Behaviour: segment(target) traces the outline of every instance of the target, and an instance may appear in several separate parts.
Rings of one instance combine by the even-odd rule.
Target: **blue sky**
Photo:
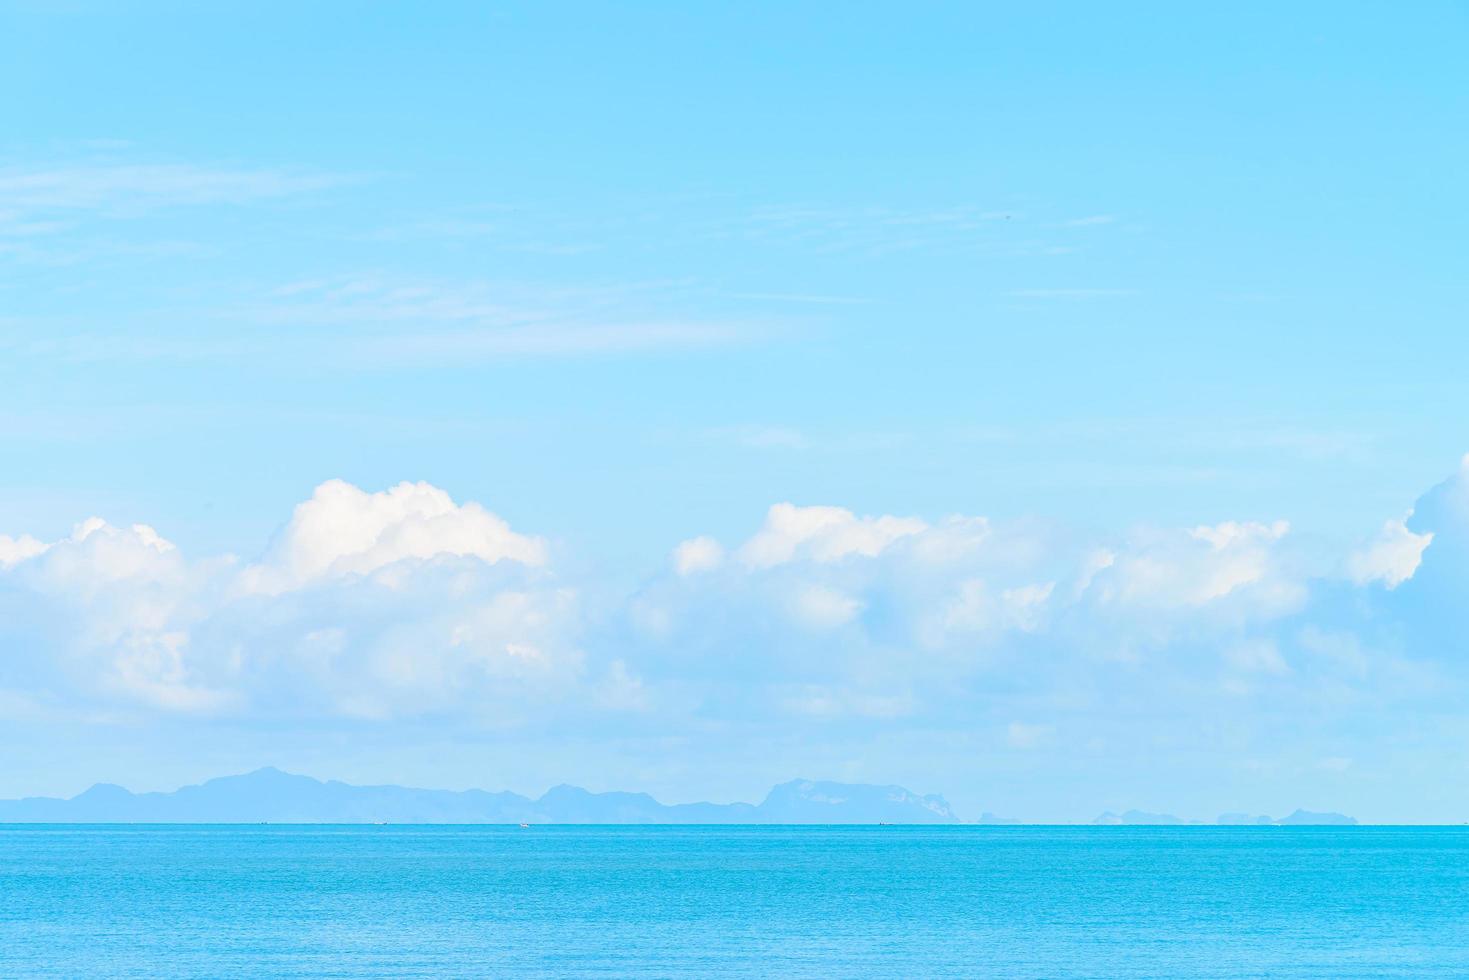
[[[900,782],[979,809],[1075,820],[1107,806],[1182,810],[1336,807],[1386,819],[1458,818],[1469,798],[1438,785],[1462,776],[1465,727],[1457,714],[1455,507],[1397,525],[1431,487],[1452,501],[1468,441],[1461,233],[1468,196],[1463,7],[1083,5],[575,4],[75,4],[0,4],[0,526],[8,663],[0,677],[5,794],[73,791],[103,777],[147,788],[266,763],[342,778],[534,789],[564,779],[685,799],[749,797],[792,775]],[[751,559],[772,536],[796,542],[778,562]]]

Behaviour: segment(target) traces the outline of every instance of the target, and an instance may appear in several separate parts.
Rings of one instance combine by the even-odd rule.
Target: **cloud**
[[[836,589],[822,585],[809,585],[791,596],[789,607],[795,622],[814,629],[832,629],[852,621],[862,607],[862,602]]]
[[[946,634],[980,633],[998,630],[1017,630],[1023,632],[1034,632],[1041,628],[1055,584],[1051,582],[1030,584],[993,591],[982,579],[971,579],[959,583],[943,614],[942,631]]]
[[[729,345],[748,338],[749,332],[729,324],[688,321],[564,324],[472,330],[380,338],[361,343],[357,348],[367,359],[397,362],[405,358],[418,360],[479,359],[524,356],[565,356],[675,349],[693,349]]]
[[[208,256],[217,250],[207,241],[218,228],[197,224],[181,239],[176,225],[163,232],[167,237],[145,240],[117,238],[107,231],[120,220],[133,222],[186,209],[202,210],[215,217],[221,208],[245,207],[296,199],[362,180],[358,177],[280,168],[257,168],[118,160],[112,152],[99,159],[63,164],[29,164],[0,167],[0,258],[46,266],[70,266],[102,260],[142,260]]]
[[[242,722],[448,725],[457,730],[576,731],[595,739],[635,731],[655,738],[785,738],[807,745],[818,725],[856,739],[940,733],[1046,752],[1075,730],[1097,744],[1139,746],[1215,738],[1267,758],[1271,739],[1312,739],[1311,731],[1370,719],[1375,732],[1420,712],[1454,709],[1464,688],[1464,595],[1469,587],[1469,479],[1462,470],[1415,502],[1412,514],[1357,550],[1294,536],[1285,521],[1238,521],[1089,533],[1032,519],[857,513],[841,506],[777,503],[728,543],[703,535],[676,545],[667,564],[626,594],[560,569],[546,540],[427,483],[405,483],[374,491],[328,480],[298,505],[259,555],[192,557],[153,527],[88,520],[54,542],[14,531],[0,544],[0,686],[10,703],[52,712],[225,717]],[[1333,727],[1332,743],[1301,750],[1301,759],[1372,756]]]
[[[12,669],[37,670],[44,676],[53,671],[93,693],[131,698],[160,707],[190,710],[216,706],[226,700],[221,693],[195,681],[184,660],[185,635],[178,624],[190,619],[208,575],[190,567],[174,546],[146,524],[117,528],[96,517],[79,523],[67,538],[28,549],[31,554],[7,567],[3,585],[11,630],[19,629],[28,645],[53,646],[54,660],[10,665]]]
[[[554,581],[544,540],[512,531],[503,520],[475,503],[456,504],[442,489],[407,482],[374,494],[340,481],[327,481],[302,503],[259,559],[246,565],[228,555],[193,562],[149,526],[115,527],[96,517],[80,523],[69,537],[49,543],[10,538],[0,588],[8,638],[18,649],[48,650],[48,656],[4,664],[5,686],[70,687],[81,699],[173,711],[257,715],[310,715],[385,718],[492,708],[507,717],[520,711],[516,699],[552,697],[581,675],[584,659],[576,644],[581,612],[578,592]]]
[[[763,526],[737,553],[740,560],[751,567],[768,567],[788,562],[800,557],[820,562],[836,561],[849,555],[876,556],[897,539],[923,531],[928,526],[919,519],[894,517],[860,518],[843,508],[826,506],[799,507],[789,503],[780,503],[770,507]]]
[[[1387,589],[1393,589],[1413,576],[1421,562],[1424,551],[1433,541],[1433,533],[1414,534],[1402,520],[1388,520],[1372,540],[1348,558],[1348,568],[1352,578],[1359,584],[1381,582]]]
[[[1332,564],[1291,541],[1287,523],[1229,522],[1185,528],[1140,528],[1124,536],[1095,538],[1032,521],[995,522],[976,515],[951,515],[936,521],[889,514],[860,516],[844,507],[775,504],[747,539],[727,546],[707,537],[686,542],[676,553],[673,576],[651,580],[630,602],[625,656],[646,665],[652,678],[676,676],[686,690],[703,690],[706,708],[725,714],[732,691],[744,688],[743,710],[771,720],[782,713],[829,714],[858,701],[894,697],[936,724],[961,725],[993,700],[993,687],[1046,699],[1081,681],[1105,688],[1139,682],[1138,666],[1149,665],[1142,687],[1182,684],[1216,689],[1220,663],[1237,676],[1275,678],[1290,674],[1278,635],[1309,607],[1320,576]]]
[[[23,534],[15,538],[0,534],[0,567],[7,567],[40,554],[46,550],[46,545],[31,536]]]
[[[341,340],[359,360],[372,364],[477,360],[524,356],[568,356],[665,350],[693,350],[747,342],[769,332],[757,322],[729,322],[671,315],[652,316],[627,310],[626,290],[591,289],[535,290],[471,280],[406,279],[364,275],[291,283],[273,290],[264,304],[242,312],[249,319],[273,325],[351,326],[352,335]]]
[[[1115,553],[1109,552],[1087,587],[1102,604],[1159,609],[1206,606],[1228,598],[1247,598],[1267,606],[1288,607],[1302,599],[1299,571],[1284,567],[1282,544],[1290,525],[1279,520],[1272,524],[1227,522],[1184,530],[1148,530],[1137,534]]]
[[[724,551],[719,542],[710,537],[702,536],[681,542],[674,550],[672,556],[673,566],[679,575],[688,575],[711,570],[720,566],[724,559]]]
[[[337,175],[300,173],[282,170],[211,168],[188,164],[137,164],[115,163],[37,168],[12,167],[0,169],[0,213],[32,213],[94,211],[116,216],[134,214],[159,208],[213,204],[240,204],[320,190],[345,183],[348,179]]]
[[[530,566],[545,565],[548,553],[543,540],[514,533],[505,521],[473,502],[457,506],[447,493],[426,483],[401,483],[385,491],[371,494],[338,479],[318,485],[310,500],[300,504],[262,561],[244,570],[241,587],[251,592],[278,592],[324,578],[368,574],[408,559],[424,560],[440,556],[473,557],[490,565],[503,560]]]

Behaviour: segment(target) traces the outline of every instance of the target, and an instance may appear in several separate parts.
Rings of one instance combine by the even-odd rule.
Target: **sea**
[[[836,827],[0,825],[0,977],[713,977],[1236,978],[1469,977],[1469,828],[893,826]]]

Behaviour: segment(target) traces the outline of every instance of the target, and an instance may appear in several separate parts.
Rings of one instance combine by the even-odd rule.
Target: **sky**
[[[101,779],[150,790],[267,765],[348,781],[539,791],[562,781],[683,800],[753,800],[790,777],[890,783],[945,795],[960,813],[1071,821],[1130,806],[1194,817],[1329,808],[1380,821],[1462,821],[1469,809],[1465,594],[1469,587],[1469,351],[1461,232],[1469,200],[1464,6],[1083,4],[115,3],[0,3],[0,796],[74,793]]]

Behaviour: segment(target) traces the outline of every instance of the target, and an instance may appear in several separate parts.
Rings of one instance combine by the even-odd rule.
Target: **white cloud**
[[[680,543],[674,550],[672,557],[674,567],[679,575],[688,575],[715,569],[724,562],[724,550],[718,541],[710,537],[700,536]]]
[[[1113,549],[1106,567],[1091,569],[1089,592],[1103,603],[1158,609],[1205,606],[1227,599],[1248,599],[1262,607],[1282,611],[1304,599],[1300,581],[1281,559],[1280,546],[1289,529],[1284,521],[1271,524],[1227,522],[1211,526],[1200,526],[1184,531],[1151,530],[1137,535],[1125,547]]]
[[[12,537],[5,535],[0,535],[0,568],[11,566],[43,553],[47,546],[30,535],[23,534],[18,537]]]
[[[799,507],[789,503],[772,505],[761,529],[738,550],[738,557],[746,564],[760,569],[789,562],[799,557],[819,562],[832,562],[850,556],[874,557],[900,538],[921,533],[927,526],[922,520],[889,516],[859,518],[844,508],[825,506]]]
[[[799,590],[791,597],[790,611],[797,622],[815,629],[832,629],[849,623],[860,612],[862,605],[858,600],[831,587],[820,585],[810,585]]]
[[[751,331],[736,325],[688,320],[664,321],[547,324],[530,327],[490,327],[453,332],[423,333],[379,338],[362,342],[357,349],[367,358],[399,364],[403,359],[438,360],[486,359],[519,356],[566,356],[621,353],[671,349],[695,349],[736,343],[751,336]]]
[[[1348,558],[1348,570],[1353,580],[1362,585],[1378,581],[1392,590],[1412,577],[1418,568],[1425,550],[1435,537],[1431,532],[1416,534],[1408,529],[1403,520],[1388,520],[1374,538]]]
[[[79,524],[70,536],[48,545],[27,537],[8,539],[0,596],[20,602],[9,628],[23,636],[26,647],[51,648],[52,660],[8,664],[11,671],[32,670],[46,686],[71,685],[83,696],[188,712],[301,711],[378,718],[462,709],[467,699],[509,710],[516,697],[564,691],[581,674],[583,658],[574,640],[580,627],[580,597],[550,578],[544,541],[512,531],[504,521],[475,503],[457,504],[443,491],[427,484],[404,483],[377,494],[331,480],[301,504],[261,560],[243,568],[229,556],[193,562],[149,526],[114,527],[95,517]]]
[[[192,559],[151,527],[87,520],[57,542],[21,535],[0,538],[0,640],[18,655],[0,659],[0,691],[76,699],[84,707],[244,716],[450,719],[478,726],[548,725],[558,716],[595,728],[600,713],[640,714],[648,725],[789,725],[801,718],[879,722],[918,717],[935,729],[1003,730],[1016,748],[1041,744],[1051,728],[1013,719],[1045,717],[1066,731],[1065,713],[1125,702],[1128,713],[1189,712],[1209,698],[1227,699],[1231,714],[1260,697],[1312,711],[1433,689],[1431,663],[1461,627],[1469,496],[1458,477],[1422,497],[1410,523],[1388,525],[1389,540],[1414,543],[1418,569],[1395,589],[1361,588],[1408,566],[1395,549],[1365,565],[1294,540],[1285,523],[1232,522],[1096,536],[1036,523],[956,515],[932,521],[892,515],[860,516],[842,507],[776,504],[732,556],[712,537],[694,537],[674,547],[668,567],[625,597],[594,581],[563,581],[544,540],[428,484],[404,483],[375,493],[330,480],[299,505],[260,557]]]
[[[27,598],[26,616],[42,616],[43,640],[60,640],[64,654],[52,665],[87,689],[101,693],[112,692],[157,706],[191,711],[222,703],[220,694],[196,682],[187,665],[187,633],[178,625],[193,618],[193,607],[212,569],[205,567],[191,568],[174,546],[146,524],[119,529],[96,517],[77,524],[70,536],[49,544],[29,547],[27,557],[8,565],[2,586],[20,590]]]
[[[943,629],[949,633],[976,633],[986,631],[1011,629],[1023,632],[1034,632],[1043,625],[1047,605],[1054,590],[1054,583],[1029,584],[993,591],[981,579],[971,579],[960,583],[953,599],[947,604],[943,616]]]
[[[353,334],[336,342],[347,345],[355,357],[372,364],[477,360],[524,356],[571,356],[719,346],[750,340],[766,332],[754,322],[724,322],[674,315],[648,316],[640,309],[634,315],[621,292],[590,289],[527,290],[522,286],[473,280],[405,279],[357,276],[291,283],[271,291],[267,304],[245,312],[253,319],[267,323],[353,327]],[[363,332],[363,324],[379,328]]]
[[[1212,690],[1221,658],[1239,675],[1290,673],[1284,648],[1270,645],[1285,618],[1307,606],[1320,566],[1291,544],[1286,523],[1226,522],[1189,528],[1143,528],[1125,537],[1095,539],[1030,521],[994,522],[977,516],[953,515],[935,523],[892,515],[859,516],[842,507],[781,504],[771,507],[762,523],[715,575],[671,575],[641,589],[627,616],[639,640],[626,651],[690,683],[708,683],[712,693],[736,686],[786,685],[796,677],[827,690],[900,690],[916,712],[981,696],[987,684],[1039,686],[1090,675],[1102,665],[1153,666],[1156,681],[1189,673]],[[673,570],[697,564],[687,548]]]
[[[992,528],[989,521],[982,517],[951,516],[935,527],[927,528],[909,541],[914,558],[921,563],[939,565],[952,564],[971,559],[981,547],[1001,544],[993,539]]]
[[[426,560],[439,556],[473,557],[490,564],[505,560],[529,566],[542,566],[548,558],[544,541],[512,532],[505,521],[473,502],[457,506],[447,493],[426,483],[401,483],[383,492],[369,493],[338,479],[318,485],[311,499],[297,506],[293,515],[262,562],[245,570],[241,584],[249,591],[278,592],[324,578],[367,574],[406,559]]]
[[[64,167],[0,169],[0,212],[105,210],[116,213],[132,213],[162,207],[223,203],[236,204],[318,190],[344,183],[345,177],[274,170],[252,170],[212,168],[186,164],[95,164]]]

